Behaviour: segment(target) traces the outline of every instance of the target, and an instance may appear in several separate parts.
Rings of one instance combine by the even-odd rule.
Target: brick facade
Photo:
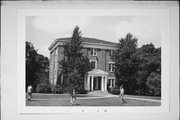
[[[109,42],[101,40],[90,38],[82,38],[84,47],[82,50],[84,56],[87,56],[90,61],[96,61],[97,63],[96,69],[99,69],[108,73],[107,78],[107,85],[111,87],[115,87],[115,77],[114,72],[111,71],[110,73],[109,68],[109,63],[113,64],[113,62],[111,59],[110,52],[116,49],[116,43]],[[50,68],[49,77],[51,85],[54,86],[56,85],[58,75],[59,67],[59,62],[57,61],[61,61],[63,58],[63,46],[64,42],[66,42],[71,38],[61,38],[63,39],[58,39],[53,42],[49,48],[50,52]],[[95,55],[91,55],[92,49],[94,49],[95,50],[97,54]]]

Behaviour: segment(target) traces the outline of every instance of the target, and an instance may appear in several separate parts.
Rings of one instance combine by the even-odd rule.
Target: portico
[[[84,84],[84,89],[90,91],[96,90],[107,91],[107,80],[108,72],[98,69],[94,69],[94,70],[88,72],[86,76],[85,75]]]

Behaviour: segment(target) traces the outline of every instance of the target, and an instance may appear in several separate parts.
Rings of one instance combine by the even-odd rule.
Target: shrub
[[[111,89],[110,87],[109,93],[113,94],[118,95],[120,94],[120,90],[121,89],[112,87]]]
[[[64,92],[62,87],[60,85],[56,85],[53,89],[53,91],[52,89],[53,93],[57,93],[60,94]]]
[[[135,91],[135,95],[144,95],[145,93],[144,94],[143,90],[139,89]]]
[[[76,93],[83,94],[87,94],[89,92],[86,90],[81,90]]]
[[[45,83],[41,83],[39,84],[38,84],[36,88],[36,92],[41,93],[51,93],[51,89],[49,85]]]
[[[147,77],[147,82],[146,83],[149,88],[149,89],[152,93],[152,94],[156,96],[160,96],[161,94],[161,75],[157,73],[152,72],[148,78]]]

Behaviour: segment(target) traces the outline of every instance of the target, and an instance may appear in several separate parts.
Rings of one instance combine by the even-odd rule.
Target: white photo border
[[[18,109],[18,113],[166,113],[170,112],[169,107],[170,107],[169,98],[169,71],[169,16],[169,10],[167,9],[18,9],[17,13],[18,17],[17,32],[17,53],[18,57],[17,64],[17,80],[18,94],[17,92],[18,97],[18,101],[17,105]],[[83,16],[81,15],[88,16],[161,16],[161,48],[162,52],[161,57],[161,66],[162,70],[161,77],[161,90],[162,94],[161,99],[161,106],[123,106],[125,107],[119,106],[96,106],[98,107],[86,106],[78,107],[72,106],[74,107],[68,106],[46,106],[48,107],[42,106],[26,106],[25,87],[25,52],[26,30],[26,17],[31,16],[73,16],[71,15],[79,16]]]

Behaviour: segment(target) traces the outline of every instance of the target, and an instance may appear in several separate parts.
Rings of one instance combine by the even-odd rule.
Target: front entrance
[[[85,77],[84,82],[84,89],[90,91],[96,90],[107,91],[107,77],[108,73],[99,69],[95,69],[97,70],[89,71],[88,73]]]
[[[93,90],[101,90],[101,85],[102,77],[96,76],[98,77],[94,77],[94,82],[93,80],[94,85],[92,86],[94,86]]]

